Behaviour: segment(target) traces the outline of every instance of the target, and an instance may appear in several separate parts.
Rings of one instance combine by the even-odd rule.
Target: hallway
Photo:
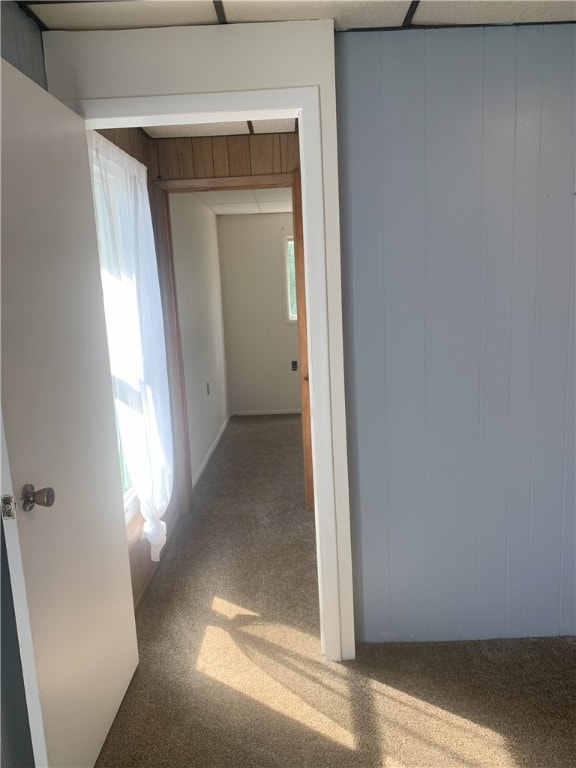
[[[313,514],[305,512],[300,416],[233,417],[195,489],[193,514],[183,519],[163,555],[163,562],[136,616],[141,662],[97,764],[98,768],[126,766],[236,766],[275,765],[273,742],[259,741],[256,730],[268,723],[269,730],[279,732],[283,714],[260,702],[270,695],[271,681],[266,671],[270,665],[291,668],[290,644],[320,658],[318,599]],[[301,737],[301,725],[280,735],[281,741]],[[278,708],[286,709],[285,692],[278,691]],[[296,668],[290,673],[299,678]]]
[[[456,766],[524,766],[532,768],[573,765],[575,742],[576,683],[573,675],[576,646],[573,638],[442,643],[395,643],[361,646],[357,661],[340,665],[324,661],[320,652],[313,514],[304,512],[300,419],[295,416],[233,418],[195,490],[195,511],[181,522],[163,557],[163,563],[137,615],[140,664],[97,763],[97,768],[372,768],[420,768]]]

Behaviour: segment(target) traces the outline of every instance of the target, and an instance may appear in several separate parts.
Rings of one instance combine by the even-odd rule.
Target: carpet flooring
[[[313,515],[304,511],[300,422],[297,417],[233,418],[195,490],[194,512],[183,519],[163,556],[162,564],[137,616],[140,664],[98,760],[96,768],[424,768],[520,766],[527,768],[566,768],[576,766],[576,644],[574,638],[443,643],[369,644],[359,647],[356,661],[335,665],[320,655]]]

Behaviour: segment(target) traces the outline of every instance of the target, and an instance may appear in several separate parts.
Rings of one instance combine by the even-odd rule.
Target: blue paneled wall
[[[576,632],[575,503],[575,310],[574,306],[575,78],[576,28],[572,25],[358,33],[337,35],[337,61],[347,385],[356,598],[359,637],[368,640],[430,640],[566,634]]]

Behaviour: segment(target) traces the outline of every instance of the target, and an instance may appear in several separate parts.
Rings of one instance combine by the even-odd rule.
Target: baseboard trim
[[[237,411],[232,415],[239,416],[254,416],[277,415],[301,415],[301,409],[288,409],[286,410],[274,410],[252,411]]]
[[[192,484],[192,488],[196,485],[208,463],[222,436],[230,420],[230,415],[225,420],[218,433],[213,443],[195,476],[193,477]]]

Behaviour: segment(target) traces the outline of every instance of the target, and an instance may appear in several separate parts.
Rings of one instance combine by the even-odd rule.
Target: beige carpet
[[[195,508],[178,529],[137,618],[141,662],[97,764],[97,768],[185,768],[246,768],[467,767],[523,766],[537,768],[576,766],[576,644],[573,638],[428,644],[363,645],[355,662],[340,665],[323,661],[319,647],[313,516],[304,511],[300,426],[298,417],[233,418],[196,491]]]

